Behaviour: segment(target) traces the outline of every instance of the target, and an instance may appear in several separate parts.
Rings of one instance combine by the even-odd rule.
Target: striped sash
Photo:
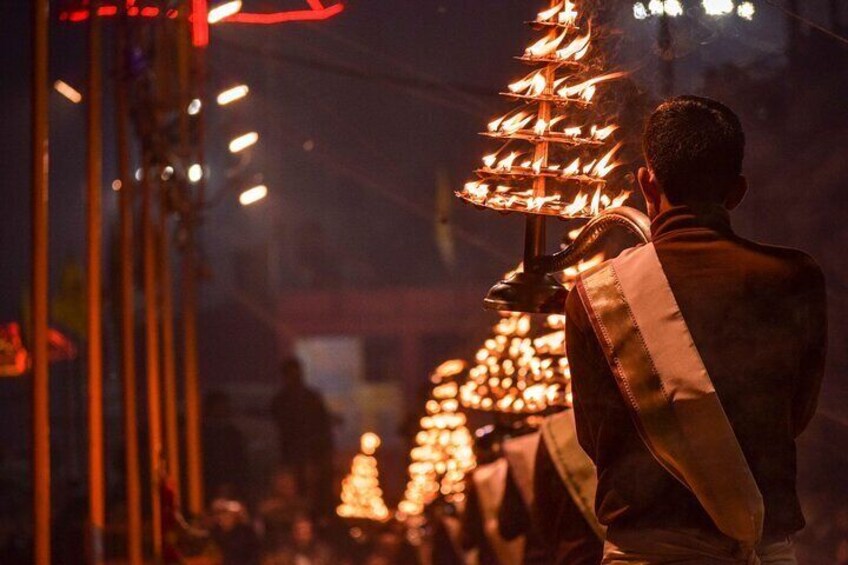
[[[630,409],[640,436],[657,461],[671,474],[692,491],[721,532],[737,541],[751,552],[761,537],[764,511],[762,497],[672,292],[653,244],[648,244],[626,252],[579,279],[577,289],[622,395]]]

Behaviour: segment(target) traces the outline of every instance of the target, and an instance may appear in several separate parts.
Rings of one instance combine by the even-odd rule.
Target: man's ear
[[[748,187],[747,178],[740,174],[735,180],[732,187],[725,200],[724,205],[727,210],[732,210],[739,206],[747,193]]]
[[[645,167],[640,167],[637,173],[637,179],[642,193],[646,202],[648,216],[652,219],[659,213],[662,199],[662,193],[656,180],[655,174]]]

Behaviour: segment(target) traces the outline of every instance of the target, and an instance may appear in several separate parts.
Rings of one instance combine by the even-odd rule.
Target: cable
[[[848,46],[848,37],[843,36],[829,29],[798,14],[779,4],[774,0],[765,0],[767,4],[781,11],[786,15],[793,18],[818,31]]]

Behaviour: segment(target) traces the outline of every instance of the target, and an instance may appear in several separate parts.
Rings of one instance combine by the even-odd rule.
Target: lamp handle
[[[551,255],[545,255],[535,258],[532,268],[535,272],[553,273],[561,271],[570,266],[576,265],[580,260],[586,258],[595,244],[610,230],[621,228],[635,236],[639,243],[646,243],[650,241],[650,220],[644,213],[632,207],[622,206],[605,210],[588,222],[574,241],[564,249]]]

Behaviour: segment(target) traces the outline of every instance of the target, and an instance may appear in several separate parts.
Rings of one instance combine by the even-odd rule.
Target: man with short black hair
[[[795,563],[791,536],[805,525],[796,490],[796,439],[813,417],[824,369],[826,341],[825,285],[821,269],[801,251],[759,244],[739,237],[732,229],[729,214],[741,201],[748,187],[742,169],[745,138],[739,119],[729,108],[713,100],[686,95],[664,102],[649,118],[642,141],[647,164],[637,175],[652,222],[652,242],[629,251],[582,276],[567,301],[567,349],[572,373],[575,415],[580,443],[596,464],[599,481],[595,506],[600,522],[609,527],[603,563]]]

